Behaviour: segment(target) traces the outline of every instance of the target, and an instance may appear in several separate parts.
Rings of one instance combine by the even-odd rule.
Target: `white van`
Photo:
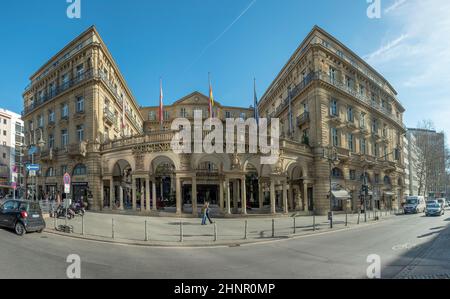
[[[404,213],[406,214],[410,214],[422,213],[425,211],[426,207],[426,202],[424,197],[422,196],[409,196],[406,198],[406,202],[404,206]]]

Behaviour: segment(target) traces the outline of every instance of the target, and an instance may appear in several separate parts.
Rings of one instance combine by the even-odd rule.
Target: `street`
[[[21,238],[6,230],[0,230],[0,278],[66,278],[67,256],[76,253],[81,259],[81,278],[130,278],[183,279],[265,279],[278,278],[282,279],[317,278],[367,278],[366,271],[368,266],[367,257],[372,254],[381,256],[382,278],[402,278],[446,275],[450,275],[450,220],[448,212],[445,216],[429,218],[422,215],[403,215],[369,226],[363,226],[353,229],[273,242],[235,247],[201,248],[157,248],[110,244],[91,241],[79,240],[48,234],[29,234]]]

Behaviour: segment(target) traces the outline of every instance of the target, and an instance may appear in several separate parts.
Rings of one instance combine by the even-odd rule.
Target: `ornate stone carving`
[[[135,160],[136,170],[144,170],[144,156],[140,154],[138,154],[134,156]]]
[[[189,154],[182,154],[184,155],[180,155],[180,164],[181,170],[189,170],[191,165],[190,166],[191,159],[191,155]]]
[[[80,144],[80,152],[81,156],[86,157],[87,151],[88,141],[82,141]]]
[[[279,157],[277,162],[275,166],[275,172],[278,174],[282,174],[284,169],[283,170],[284,164],[284,158],[280,157]]]
[[[239,156],[237,153],[234,153],[232,157],[232,169],[239,169],[241,164]]]

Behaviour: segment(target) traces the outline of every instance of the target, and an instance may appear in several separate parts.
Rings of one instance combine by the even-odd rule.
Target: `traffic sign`
[[[70,176],[68,173],[65,173],[63,178],[64,184],[64,193],[69,194],[70,192],[71,177]]]
[[[30,170],[29,173],[30,178],[31,177],[35,177],[36,175],[36,171],[34,170]]]
[[[36,172],[40,170],[40,165],[38,164],[30,164],[26,166],[26,168],[28,171],[32,171]]]
[[[31,146],[28,151],[28,154],[31,155],[36,154],[37,152],[37,147],[33,146]]]

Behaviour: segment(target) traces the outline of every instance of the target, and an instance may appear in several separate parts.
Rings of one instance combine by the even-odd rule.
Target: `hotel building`
[[[290,212],[324,214],[331,209],[338,211],[359,209],[364,197],[370,206],[378,208],[396,208],[404,193],[405,168],[402,157],[404,128],[402,119],[404,110],[393,87],[375,70],[344,45],[319,27],[314,27],[277,76],[261,99],[258,108],[260,116],[269,119],[279,118],[281,125],[280,148],[278,162],[273,165],[260,165],[260,154],[175,154],[169,145],[175,133],[171,129],[172,120],[181,117],[192,119],[195,110],[203,111],[204,117],[208,110],[208,97],[196,91],[164,108],[164,124],[159,124],[158,107],[140,107],[95,27],[91,27],[68,45],[31,76],[31,82],[23,95],[25,108],[23,115],[26,131],[26,143],[41,148],[35,158],[43,166],[37,185],[41,193],[62,191],[62,175],[67,172],[72,175],[72,196],[74,200],[87,200],[92,210],[127,210],[150,214],[173,213],[177,215],[196,215],[203,201],[211,202],[216,212],[225,216],[253,214],[284,214]],[[248,118],[254,116],[254,108],[227,107],[216,101],[215,116],[223,121],[227,118]],[[369,189],[362,197],[362,186],[365,181]]]

